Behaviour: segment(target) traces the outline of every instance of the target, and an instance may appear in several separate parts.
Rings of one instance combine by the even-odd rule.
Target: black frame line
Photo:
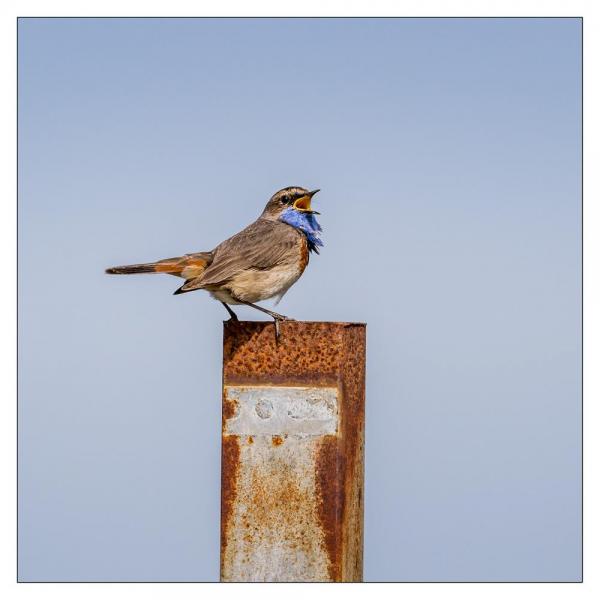
[[[145,20],[149,19],[178,20],[200,19],[207,20],[248,19],[252,20],[301,19],[376,20],[393,19],[414,20],[418,19],[451,20],[457,19],[466,20],[526,20],[573,19],[581,21],[581,124],[581,196],[580,200],[581,218],[581,284],[581,417],[581,575],[579,580],[573,581],[550,580],[512,581],[371,581],[362,583],[377,583],[470,584],[580,584],[584,582],[584,436],[583,418],[584,414],[584,365],[583,357],[584,347],[584,301],[583,297],[584,283],[584,203],[583,195],[584,173],[584,77],[584,17],[571,15],[559,16],[454,16],[327,16],[163,16],[41,16],[16,17],[16,148],[17,152],[16,169],[17,190],[16,231],[16,355],[16,415],[16,508],[16,582],[24,584],[75,584],[79,583],[102,584],[135,584],[144,583],[161,584],[218,583],[218,581],[96,581],[85,580],[47,581],[22,581],[18,579],[19,557],[19,511],[18,507],[19,463],[19,443],[18,434],[19,416],[18,361],[19,337],[18,329],[19,319],[19,263],[18,259],[19,229],[19,197],[18,190],[19,176],[19,75],[18,63],[19,33],[19,20],[75,19],[84,20],[92,19],[99,20]]]

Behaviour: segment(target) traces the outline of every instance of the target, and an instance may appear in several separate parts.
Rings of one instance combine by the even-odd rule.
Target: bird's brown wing
[[[191,291],[197,289],[214,289],[225,285],[237,274],[248,269],[263,270],[269,269],[288,260],[298,246],[300,235],[295,229],[281,222],[259,219],[237,234],[223,242],[213,251],[213,261],[200,276],[189,280],[180,288],[181,292]]]

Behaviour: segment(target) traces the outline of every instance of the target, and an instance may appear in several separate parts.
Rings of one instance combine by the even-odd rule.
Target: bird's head
[[[312,198],[319,190],[310,191],[304,188],[295,186],[291,186],[282,189],[278,191],[271,197],[264,210],[262,217],[276,220],[280,218],[281,214],[291,209],[306,214],[319,214],[311,209],[311,202]]]
[[[268,202],[261,216],[262,218],[281,221],[301,231],[306,235],[310,251],[318,252],[318,246],[323,246],[320,236],[321,228],[316,220],[315,215],[321,214],[311,209],[311,202],[313,197],[319,190],[310,191],[302,187],[292,186],[277,191]]]

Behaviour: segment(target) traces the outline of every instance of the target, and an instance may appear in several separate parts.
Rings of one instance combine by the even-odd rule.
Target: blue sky
[[[575,19],[367,19],[138,20],[21,19],[19,23],[19,291],[20,577],[24,580],[212,580],[218,579],[221,325],[226,311],[202,292],[172,297],[178,281],[167,277],[108,278],[102,270],[109,265],[150,260],[211,248],[256,218],[273,191],[290,184],[323,189],[314,202],[322,213],[324,248],[279,306],[282,313],[305,320],[367,321],[368,327],[365,523],[365,579],[370,580],[576,580],[580,577],[581,195],[581,23]],[[244,318],[262,318],[251,310],[239,309]]]

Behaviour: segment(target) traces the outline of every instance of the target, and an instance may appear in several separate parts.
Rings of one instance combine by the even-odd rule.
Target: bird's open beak
[[[316,189],[297,199],[293,204],[293,208],[299,211],[306,212],[313,214],[319,214],[318,212],[311,209],[311,203],[312,197],[321,190]]]

